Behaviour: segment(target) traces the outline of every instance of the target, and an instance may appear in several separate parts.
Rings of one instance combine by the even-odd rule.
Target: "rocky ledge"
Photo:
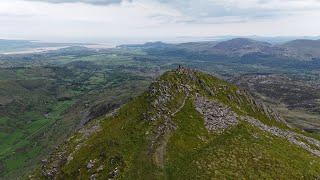
[[[231,126],[237,125],[238,124],[238,120],[237,119],[239,116],[235,113],[228,107],[222,104],[204,97],[203,96],[199,97],[197,96],[194,101],[194,105],[196,108],[196,110],[203,114],[205,122],[206,127],[208,131],[221,133],[222,132],[226,129]]]

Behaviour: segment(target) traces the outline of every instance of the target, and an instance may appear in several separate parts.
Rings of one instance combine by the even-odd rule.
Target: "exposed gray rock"
[[[95,161],[96,160],[90,160],[88,164],[86,166],[88,170],[89,168],[89,170],[93,168]]]
[[[200,79],[199,82],[202,87],[209,95],[214,96],[215,96],[215,95],[214,91],[215,91],[217,90],[215,90],[213,91],[205,82],[203,79]]]
[[[90,180],[96,180],[97,179],[97,175],[96,174],[92,174],[90,177]]]
[[[254,118],[241,116],[235,113],[228,107],[220,103],[202,96],[197,95],[194,101],[195,108],[199,112],[204,115],[205,124],[208,131],[221,133],[226,129],[231,126],[237,125],[240,122],[236,119],[241,119],[241,120],[249,123],[257,127],[262,130],[266,131],[274,135],[282,138],[286,138],[289,142],[303,148],[316,155],[320,157],[320,141],[288,130],[284,130],[276,127],[271,127],[264,124],[258,120]],[[261,104],[260,106],[262,111],[267,114],[269,118],[277,118],[277,115],[268,107]],[[259,138],[259,134],[253,134],[254,138]],[[310,144],[318,148],[315,148],[310,147]]]
[[[116,178],[119,174],[120,172],[118,168],[117,167],[109,173],[109,178],[114,179],[112,178]]]
[[[194,104],[196,108],[196,110],[203,114],[205,122],[206,127],[208,131],[212,132],[212,131],[220,133],[224,131],[226,129],[231,126],[237,125],[239,123],[238,122],[237,118],[240,117],[229,108],[224,105],[213,100],[209,100],[208,98],[204,97],[200,96],[202,97],[196,97],[195,101],[194,99]]]
[[[99,166],[99,168],[97,170],[97,172],[99,172],[103,170],[104,170],[104,166],[103,165]]]
[[[147,134],[151,137],[151,143],[149,149],[149,155],[162,167],[164,163],[164,158],[166,150],[166,145],[169,139],[172,130],[176,129],[176,124],[171,120],[174,115],[181,110],[190,94],[190,93],[194,88],[187,84],[196,79],[193,71],[187,68],[180,67],[168,73],[183,74],[184,79],[178,76],[174,76],[174,81],[163,81],[159,80],[158,83],[154,83],[150,89],[149,87],[149,93],[148,95],[152,101],[151,102],[147,112],[142,115],[147,120],[161,122],[156,129],[154,128],[149,129]],[[176,103],[172,103],[176,98],[180,98],[180,102]]]
[[[320,141],[317,140],[288,130],[284,130],[276,127],[271,127],[266,125],[262,123],[258,120],[253,118],[244,117],[240,117],[241,119],[242,120],[251,124],[257,127],[262,130],[269,132],[276,136],[280,137],[285,138],[291,143],[301,147],[318,156],[320,156],[320,150],[319,152],[320,146]],[[303,139],[307,141],[317,147],[318,147],[318,149],[314,149],[304,142],[302,142],[299,138]]]

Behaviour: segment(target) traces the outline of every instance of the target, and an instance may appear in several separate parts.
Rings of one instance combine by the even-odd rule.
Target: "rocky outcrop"
[[[194,105],[196,108],[196,110],[200,112],[203,116],[205,121],[205,125],[208,131],[221,133],[222,132],[226,129],[231,126],[237,125],[238,124],[238,120],[237,119],[239,116],[235,113],[228,107],[224,105],[213,100],[209,100],[209,99],[202,96],[199,97],[197,96],[194,101]]]
[[[262,123],[258,120],[253,118],[244,117],[240,117],[240,119],[251,124],[260,129],[268,132],[278,137],[285,138],[291,143],[301,147],[318,156],[320,156],[320,141],[317,140],[303,135],[301,134],[296,133],[289,130],[284,130],[277,127],[271,127],[266,125]],[[317,147],[315,148],[312,147]]]
[[[104,115],[111,111],[115,110],[121,106],[119,104],[105,103],[101,103],[89,108],[91,109],[87,112],[86,112],[85,116],[80,122],[78,126],[78,128],[80,128],[84,126],[86,124],[92,120]]]
[[[172,118],[184,106],[185,102],[189,97],[190,92],[194,89],[187,84],[190,82],[196,80],[193,71],[187,68],[180,67],[168,73],[180,75],[184,75],[185,79],[177,78],[172,81],[166,81],[160,80],[156,83],[153,83],[149,88],[148,96],[151,101],[147,111],[144,115],[145,119],[149,121],[154,121],[161,122],[156,129],[149,129],[146,133],[148,136],[151,132],[154,135],[151,141],[149,149],[149,155],[153,158],[155,162],[161,166],[165,165],[164,164],[164,159],[166,147],[168,141],[172,130],[176,129],[176,125],[173,123]],[[174,102],[178,99],[178,103]]]
[[[67,164],[75,166],[73,173],[79,177],[86,173],[86,179],[106,179],[129,178],[128,174],[138,170],[140,162],[149,163],[148,170],[155,165],[163,174],[165,179],[167,175],[165,171],[166,165],[172,163],[167,159],[173,159],[172,154],[189,158],[190,154],[184,156],[183,152],[194,149],[196,154],[204,146],[206,151],[212,150],[216,152],[214,148],[207,148],[210,144],[215,146],[214,142],[225,133],[238,133],[231,137],[237,143],[232,146],[235,150],[241,138],[237,138],[245,133],[246,137],[252,137],[260,143],[262,148],[270,146],[270,143],[262,144],[266,141],[259,141],[259,138],[281,139],[273,142],[281,142],[286,145],[291,144],[288,148],[295,146],[301,147],[296,149],[302,152],[310,151],[309,156],[314,158],[313,154],[320,157],[320,141],[310,137],[306,134],[294,132],[294,130],[279,121],[283,120],[275,112],[266,106],[256,102],[250,94],[243,90],[216,78],[182,67],[180,67],[165,74],[150,86],[149,90],[142,95],[130,106],[130,104],[116,114],[111,113],[107,126],[100,125],[101,118],[91,122],[81,129],[66,142],[72,142],[67,145],[60,146],[59,151],[53,154],[49,160],[44,160],[41,170],[42,175],[48,179],[63,178],[61,172]],[[124,118],[124,124],[120,124],[118,119],[111,120],[115,117]],[[250,125],[255,127],[239,131],[235,128],[251,127]],[[112,128],[103,129],[107,127],[118,127],[113,135]],[[180,150],[171,154],[170,149],[176,148]],[[98,149],[94,147],[101,143],[106,143]],[[130,118],[131,113],[135,113],[136,119]],[[92,153],[81,148],[92,148]],[[134,145],[126,146],[133,139]],[[224,157],[225,149],[218,157]],[[255,148],[243,147],[252,150],[256,154]],[[88,156],[80,161],[79,156]],[[96,145],[88,144],[98,140]],[[267,157],[279,151],[272,151]],[[141,103],[139,108],[135,108],[137,103]],[[145,168],[143,171],[139,171],[139,175],[143,175]],[[234,159],[239,154],[233,153]],[[106,149],[105,154],[99,154]],[[190,120],[197,120],[196,124]],[[278,124],[279,127],[272,127]],[[205,155],[204,160],[209,156]],[[279,144],[275,147],[283,146]],[[132,159],[140,158],[136,161]]]
[[[209,100],[208,98],[201,96],[197,96],[194,101],[194,105],[197,111],[201,113],[204,117],[205,125],[208,131],[211,132],[221,133],[228,128],[236,125],[239,123],[239,119],[245,122],[249,123],[258,128],[264,131],[266,131],[278,137],[285,138],[291,143],[301,147],[318,156],[320,156],[320,141],[288,130],[284,130],[277,127],[268,126],[264,124],[258,120],[254,118],[241,116],[235,113],[228,107],[214,100]],[[268,107],[262,105],[266,114],[273,113]],[[259,137],[256,134],[255,137]]]

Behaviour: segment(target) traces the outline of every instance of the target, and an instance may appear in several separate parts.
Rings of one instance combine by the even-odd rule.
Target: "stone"
[[[96,180],[97,178],[96,174],[92,174],[90,177],[90,180]]]
[[[86,165],[87,169],[92,169],[94,165],[95,161],[94,160],[90,160],[88,164]]]
[[[214,131],[220,133],[224,131],[226,129],[231,126],[237,125],[238,124],[238,120],[237,119],[238,115],[232,111],[227,107],[224,105],[213,100],[210,100],[205,97],[197,97],[194,102],[197,111],[204,115],[205,124],[207,129],[209,132]]]
[[[97,172],[99,172],[103,170],[104,168],[104,166],[103,165],[99,166],[99,168],[97,170]]]

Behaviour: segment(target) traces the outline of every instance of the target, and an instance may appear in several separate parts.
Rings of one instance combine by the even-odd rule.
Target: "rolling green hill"
[[[320,177],[320,138],[314,134],[309,134],[289,126],[277,113],[266,106],[255,101],[250,94],[238,87],[207,74],[186,68],[180,67],[174,70],[166,72],[155,82],[151,84],[148,90],[119,109],[112,113],[94,120],[71,136],[51,154],[49,158],[43,160],[39,166],[29,178],[34,179],[182,179],[206,179],[211,178],[228,179],[315,179]]]

